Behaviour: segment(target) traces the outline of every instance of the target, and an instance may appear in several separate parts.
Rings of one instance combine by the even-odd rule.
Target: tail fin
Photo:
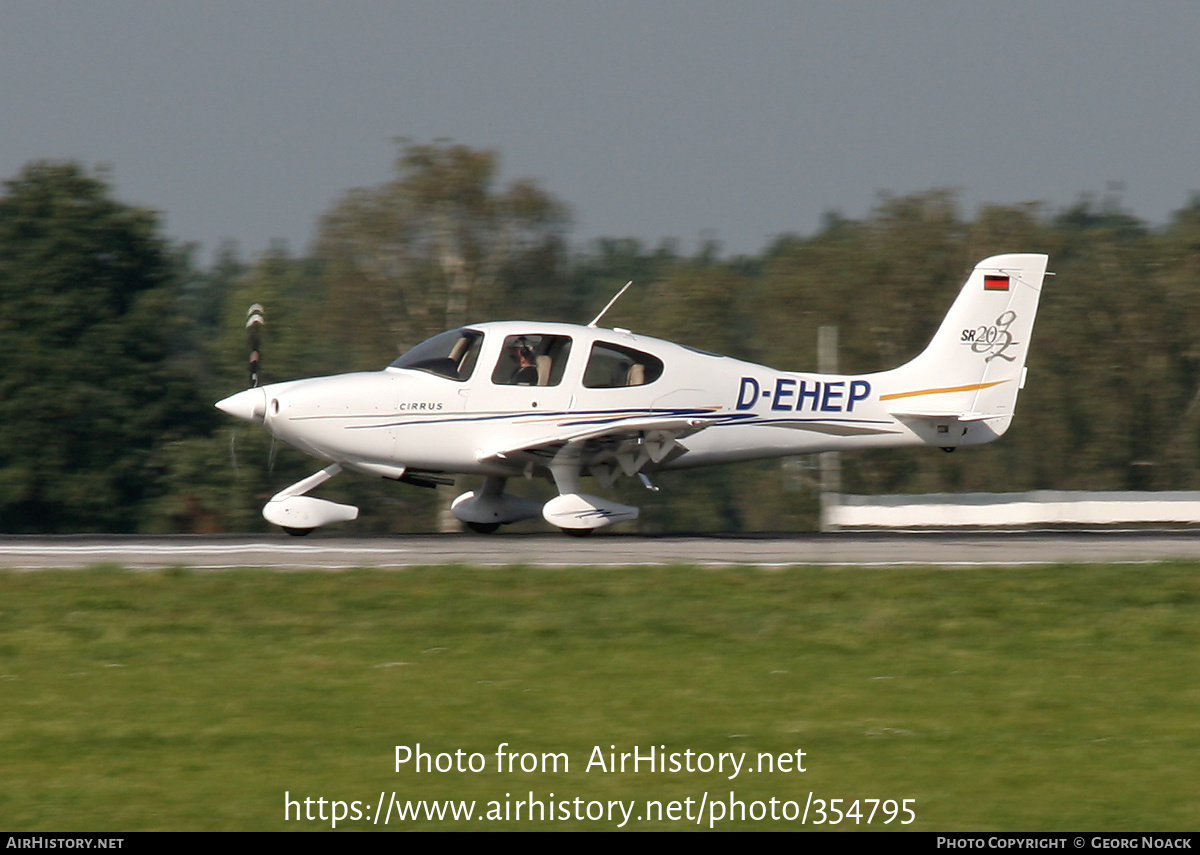
[[[1017,396],[1024,383],[1025,364],[1048,257],[1040,254],[1005,254],[982,260],[975,268],[926,350],[909,363],[882,375],[881,401],[893,416],[901,420],[927,442],[947,448],[991,441],[1006,432],[1014,411]]]

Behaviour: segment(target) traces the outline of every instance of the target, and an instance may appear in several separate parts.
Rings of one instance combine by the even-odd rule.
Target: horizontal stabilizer
[[[1008,414],[971,412],[925,411],[893,411],[889,414],[903,421],[912,420],[943,421],[962,422],[974,422],[997,418],[1007,418]]]

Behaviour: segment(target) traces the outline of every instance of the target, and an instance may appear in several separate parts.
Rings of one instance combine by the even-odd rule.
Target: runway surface
[[[1054,563],[1143,562],[1178,559],[1200,560],[1200,531],[1067,531],[943,533],[920,532],[658,536],[602,534],[581,540],[557,534],[417,535],[358,538],[317,536],[301,539],[280,535],[160,536],[79,535],[30,537],[0,536],[0,567],[27,569],[77,568],[108,564],[147,569],[179,566],[201,568],[258,567],[282,569],[303,568],[406,567],[455,564],[495,567],[517,565],[566,566],[628,566],[673,564],[782,566],[795,565],[840,565],[862,567],[914,564],[952,567]]]

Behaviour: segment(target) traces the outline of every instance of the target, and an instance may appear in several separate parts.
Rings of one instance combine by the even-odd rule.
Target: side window
[[[566,336],[530,334],[507,336],[500,357],[492,374],[492,382],[497,385],[545,386],[558,386],[561,382],[571,347],[571,338]]]
[[[588,388],[610,388],[643,385],[654,382],[662,375],[663,362],[653,355],[616,344],[598,342],[593,345],[584,374],[583,385]]]

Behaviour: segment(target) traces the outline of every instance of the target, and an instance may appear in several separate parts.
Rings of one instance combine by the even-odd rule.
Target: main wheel
[[[465,522],[465,526],[473,532],[481,534],[491,534],[497,531],[501,524],[497,523]]]
[[[593,533],[594,529],[588,528],[562,528],[561,531],[568,536],[577,537],[585,537],[589,536]]]
[[[292,536],[299,537],[306,536],[312,532],[315,528],[305,528],[283,527],[283,531]]]

